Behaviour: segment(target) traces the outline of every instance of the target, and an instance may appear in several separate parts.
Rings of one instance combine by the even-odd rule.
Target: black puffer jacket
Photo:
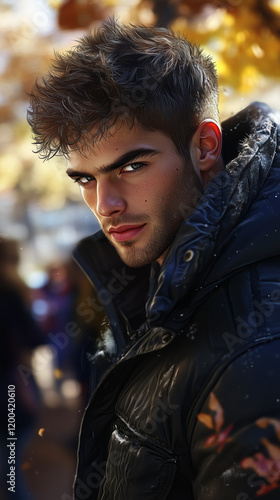
[[[256,104],[223,123],[223,157],[227,164],[226,169],[214,178],[191,216],[183,223],[161,269],[156,265],[139,269],[125,267],[101,233],[82,241],[75,256],[97,287],[99,301],[105,302],[120,356],[102,379],[90,400],[82,425],[75,492],[75,499],[124,500],[248,500],[262,496],[265,500],[280,499],[280,156],[279,119],[264,105]],[[130,345],[123,350],[130,336]]]

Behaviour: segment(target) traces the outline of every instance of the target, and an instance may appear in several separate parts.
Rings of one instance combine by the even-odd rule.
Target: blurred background
[[[56,158],[45,164],[32,152],[32,139],[26,121],[28,94],[36,78],[45,73],[55,50],[62,51],[72,47],[81,35],[99,25],[103,18],[114,15],[124,22],[165,25],[187,35],[190,41],[200,44],[216,60],[220,89],[220,111],[222,119],[234,114],[253,100],[261,100],[280,110],[280,0],[217,0],[212,2],[203,0],[0,0],[0,331],[2,344],[0,365],[1,445],[1,467],[3,472],[0,499],[8,499],[5,473],[7,465],[7,385],[16,385],[17,401],[16,421],[17,447],[17,488],[13,500],[71,500],[76,458],[76,451],[79,425],[90,387],[93,382],[90,378],[90,353],[94,353],[103,319],[94,314],[86,317],[79,313],[92,294],[89,284],[71,258],[72,249],[78,240],[96,230],[97,226],[88,208],[81,202],[78,187],[66,177],[64,160]]]

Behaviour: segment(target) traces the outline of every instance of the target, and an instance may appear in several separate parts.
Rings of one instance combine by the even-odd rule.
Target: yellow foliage
[[[20,159],[12,153],[5,153],[0,156],[0,191],[9,190],[15,188],[19,177],[22,171],[22,167]]]
[[[48,5],[52,8],[56,10],[60,8],[64,1],[65,0],[47,0]]]
[[[259,82],[260,76],[260,74],[258,70],[255,66],[249,65],[244,67],[243,71],[241,73],[241,77],[240,90],[243,94],[244,93],[248,92],[257,87]]]
[[[270,0],[269,3],[270,8],[278,15],[280,15],[280,0]]]

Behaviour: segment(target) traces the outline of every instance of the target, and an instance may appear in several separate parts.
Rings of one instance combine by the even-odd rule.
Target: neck
[[[213,166],[208,171],[202,172],[201,171],[201,176],[204,189],[206,188],[206,187],[216,175],[220,172],[225,168],[225,164],[221,154]],[[160,257],[156,260],[161,267],[163,263],[163,262],[170,247],[171,246],[169,246]]]
[[[202,172],[201,171],[201,176],[203,184],[205,189],[206,187],[216,175],[220,172],[225,168],[225,164],[221,154],[216,162],[213,165],[209,170]]]
[[[156,259],[156,260],[161,267],[162,265],[166,255],[167,254],[170,247],[170,245],[158,259]]]

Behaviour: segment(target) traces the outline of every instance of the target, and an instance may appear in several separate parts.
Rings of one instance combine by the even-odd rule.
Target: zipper
[[[154,440],[148,438],[132,428],[122,417],[118,416],[117,420],[115,424],[115,429],[119,431],[126,437],[131,441],[132,441],[150,449],[156,453],[160,455],[170,463],[177,464],[177,457],[173,451],[159,444]]]

